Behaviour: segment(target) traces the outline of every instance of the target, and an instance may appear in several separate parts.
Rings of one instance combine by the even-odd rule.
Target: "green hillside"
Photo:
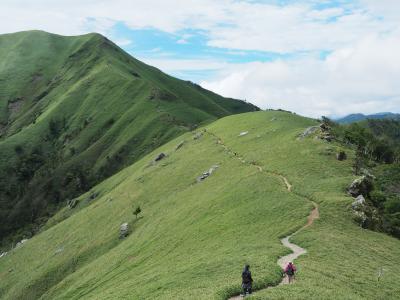
[[[241,269],[245,263],[251,264],[256,289],[279,283],[281,279],[277,259],[290,251],[280,244],[280,238],[294,232],[305,224],[314,202],[319,206],[320,218],[293,237],[292,241],[309,251],[295,262],[299,270],[296,283],[262,290],[255,294],[254,299],[397,299],[400,291],[397,267],[400,263],[400,241],[383,234],[360,228],[353,220],[350,207],[353,199],[344,192],[354,178],[352,168],[354,153],[346,148],[348,160],[338,161],[335,156],[342,146],[314,138],[315,133],[303,138],[298,138],[305,128],[317,125],[316,121],[284,112],[269,111],[243,114],[227,117],[174,139],[79,197],[77,206],[73,209],[65,208],[49,221],[45,230],[0,259],[0,299],[225,299],[239,293]],[[131,234],[124,239],[119,239],[119,228],[123,222],[130,222]],[[198,183],[197,177],[213,167],[211,175]],[[132,212],[138,204],[142,209],[141,217],[136,219]],[[157,163],[152,161],[162,152],[168,155]],[[383,274],[378,282],[378,271],[384,269]],[[284,178],[293,186],[288,190]],[[99,195],[91,200],[93,194]]]
[[[98,34],[90,34],[74,37],[66,37],[38,31],[0,35],[0,240],[19,229],[19,234],[13,236],[14,241],[23,236],[28,236],[61,205],[91,188],[95,184],[108,177],[173,138],[198,126],[231,114],[256,110],[255,106],[238,100],[227,99],[205,90],[195,84],[176,79],[133,58],[104,37]]]

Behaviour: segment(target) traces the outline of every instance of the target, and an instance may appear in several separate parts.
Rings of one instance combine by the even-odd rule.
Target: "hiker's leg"
[[[250,289],[248,285],[246,288],[246,294],[249,294],[250,292],[249,293]]]
[[[250,285],[248,289],[249,294],[252,294],[252,286]]]

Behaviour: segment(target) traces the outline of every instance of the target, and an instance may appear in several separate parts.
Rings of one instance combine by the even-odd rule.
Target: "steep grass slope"
[[[197,126],[234,113],[256,110],[255,106],[236,100],[223,98],[192,83],[176,79],[133,58],[98,33],[74,37],[65,37],[38,31],[30,31],[0,36],[0,238],[36,221],[38,217],[46,217],[61,203],[86,191],[96,183],[135,161],[172,138]]]
[[[303,226],[312,207],[311,199],[319,205],[320,217],[314,224],[297,234],[292,241],[307,249],[307,253],[296,261],[299,271],[296,284],[261,290],[255,297],[259,299],[396,299],[400,291],[397,267],[400,262],[400,241],[382,234],[361,229],[353,223],[349,207],[352,200],[345,193],[345,187],[352,181],[351,152],[347,161],[337,161],[334,155],[339,146],[309,137],[298,140],[297,137],[305,128],[317,124],[313,120],[282,112],[257,112],[226,117],[192,133],[188,133],[168,143],[94,188],[91,192],[100,194],[96,199],[90,200],[90,193],[82,195],[75,209],[65,208],[52,219],[46,230],[0,259],[0,299],[225,299],[240,292],[240,274],[244,263],[251,264],[257,290],[281,280],[277,259],[290,251],[282,246],[279,239]],[[125,239],[118,240],[119,225],[129,221],[133,232]],[[209,177],[199,183],[197,177],[214,165],[219,166]],[[135,219],[131,211],[137,204],[143,208],[142,218]],[[167,157],[156,163],[151,162],[161,152],[168,153]],[[285,177],[293,187],[289,192],[281,176]],[[377,270],[385,269],[382,278],[377,282]],[[185,141],[182,147],[175,149],[181,141]]]

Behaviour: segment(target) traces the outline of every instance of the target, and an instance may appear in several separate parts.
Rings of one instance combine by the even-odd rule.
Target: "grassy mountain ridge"
[[[378,113],[374,114],[366,115],[360,113],[356,114],[351,114],[341,118],[335,119],[335,121],[341,124],[348,124],[356,122],[358,122],[366,120],[399,120],[400,118],[400,114],[388,112],[381,112],[383,113]]]
[[[255,106],[237,100],[227,99],[204,90],[192,83],[176,79],[133,58],[100,34],[90,34],[74,37],[66,37],[37,31],[0,35],[0,179],[0,238],[7,235],[50,215],[58,206],[84,192],[96,183],[118,171],[169,140],[199,125],[233,113],[257,110]],[[29,235],[32,228],[19,234]]]
[[[336,161],[335,153],[343,149],[340,144],[325,142],[312,136],[297,139],[305,128],[317,125],[316,121],[287,113],[269,111],[228,116],[192,133],[187,133],[166,144],[92,189],[99,196],[92,200],[89,193],[80,196],[78,205],[73,209],[66,208],[54,217],[52,226],[0,259],[0,298],[8,299],[226,299],[240,290],[240,274],[243,263],[250,263],[257,288],[279,282],[281,275],[275,260],[289,251],[280,244],[279,239],[304,225],[312,205],[308,199],[315,201],[320,206],[320,218],[311,226],[294,237],[294,242],[307,249],[308,253],[295,262],[299,269],[297,283],[260,291],[254,299],[396,299],[399,292],[397,267],[400,262],[400,241],[386,235],[362,229],[353,222],[350,207],[353,200],[344,191],[354,177],[351,169],[355,153],[347,148],[348,160]],[[129,221],[132,231],[125,240],[118,240],[119,225]],[[215,164],[217,169],[201,183],[195,179]],[[136,219],[131,212],[137,204],[143,208],[142,218]],[[152,163],[155,156],[163,151],[168,156],[157,163]],[[285,176],[292,185],[293,192],[288,191],[280,176]],[[377,273],[383,267],[384,275],[377,281]],[[239,136],[243,131],[248,131],[247,135]],[[175,150],[183,140],[183,146]]]

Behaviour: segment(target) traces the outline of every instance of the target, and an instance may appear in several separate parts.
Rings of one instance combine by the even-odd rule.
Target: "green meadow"
[[[397,299],[400,291],[398,268],[400,262],[400,241],[383,234],[362,229],[353,222],[350,207],[353,198],[346,195],[346,188],[354,178],[352,174],[353,151],[346,149],[349,159],[339,162],[335,156],[342,146],[317,139],[312,135],[298,140],[298,136],[307,127],[317,125],[317,121],[284,112],[267,111],[247,113],[226,117],[191,132],[186,133],[160,147],[77,198],[79,202],[75,208],[64,208],[51,219],[38,235],[0,259],[0,299],[224,299],[240,293],[240,274],[245,263],[250,263],[257,291],[253,299]],[[320,218],[312,225],[293,237],[292,241],[309,251],[294,262],[299,270],[295,284],[268,288],[280,282],[281,274],[276,262],[279,257],[288,254],[289,250],[281,245],[280,239],[303,226],[313,206],[311,200],[319,205]],[[126,239],[119,239],[119,226],[125,222],[130,223],[131,233]],[[200,182],[195,179],[214,166],[218,166],[209,177]],[[292,192],[288,191],[281,177],[285,176],[292,186]],[[137,219],[133,214],[134,208],[139,205],[143,211]],[[153,162],[154,158],[162,152],[168,155],[160,161]],[[378,271],[383,268],[384,272],[378,282]],[[94,193],[99,195],[93,199],[89,196]],[[183,147],[175,149],[183,141]]]

